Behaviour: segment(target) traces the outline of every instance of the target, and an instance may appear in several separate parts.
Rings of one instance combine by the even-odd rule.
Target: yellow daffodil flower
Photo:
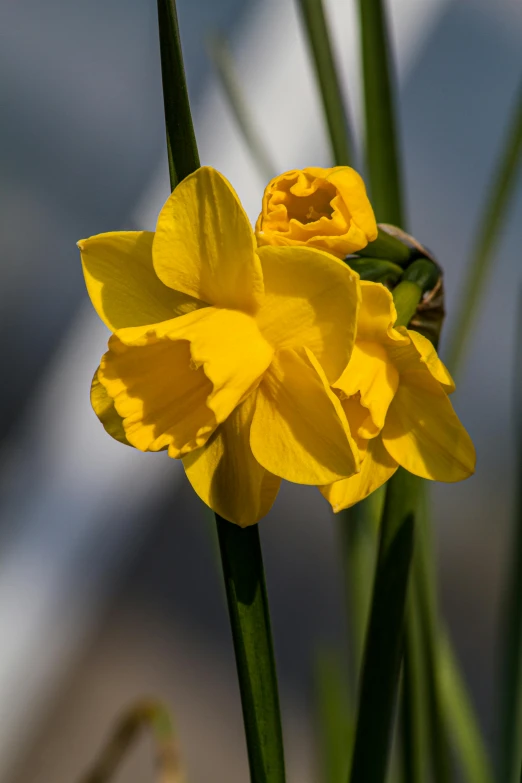
[[[340,400],[330,388],[346,367],[353,349],[360,293],[358,278],[346,265],[321,250],[299,247],[256,247],[254,234],[238,199],[228,182],[212,168],[201,168],[178,185],[160,212],[155,232],[115,232],[94,236],[79,243],[87,289],[96,311],[113,334],[92,383],[91,404],[109,435],[142,451],[168,450],[169,457],[182,458],[189,481],[202,499],[224,518],[243,526],[257,522],[271,508],[282,478],[305,484],[325,484],[354,474],[359,468],[359,458]]]
[[[320,489],[336,512],[363,499],[390,478],[400,465],[412,473],[424,478],[446,482],[455,482],[467,478],[474,472],[475,453],[472,441],[456,415],[448,396],[455,388],[452,378],[429,341],[419,333],[402,327],[395,327],[396,312],[391,293],[381,284],[361,281],[362,302],[359,314],[356,343],[348,366],[335,385],[361,454],[361,471],[350,478],[332,483]]]
[[[363,180],[355,170],[345,165],[332,168],[309,168],[289,171],[271,180],[265,190],[262,207],[256,226],[257,241],[260,245],[305,246],[324,250],[340,258],[360,250],[377,237],[377,227],[373,210],[367,196]]]

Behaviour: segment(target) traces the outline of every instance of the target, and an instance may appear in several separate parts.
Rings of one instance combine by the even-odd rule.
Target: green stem
[[[276,673],[260,544],[257,526],[244,530],[216,516],[217,528],[236,658],[252,783],[284,783],[285,777],[281,724]],[[199,167],[199,159],[186,87],[175,0],[158,0],[158,10],[163,86],[171,184],[172,188],[181,180]]]
[[[143,729],[148,729],[151,733],[155,748],[156,767],[158,772],[158,783],[182,783],[183,778],[171,719],[168,711],[161,703],[151,700],[145,700],[139,702],[126,712],[118,722],[112,735],[93,766],[86,775],[81,778],[81,783],[107,783],[112,779]]]
[[[522,392],[522,372],[521,368],[522,356],[522,290],[519,299],[519,309],[517,321],[515,366],[515,378],[513,388],[516,405],[513,418],[517,452],[517,493],[512,535],[512,541],[504,607],[503,649],[501,693],[502,738],[500,768],[500,779],[506,783],[514,783],[517,778],[522,760],[522,492],[520,478],[522,471],[522,414],[520,408],[520,396]]]
[[[233,58],[226,40],[221,36],[214,34],[209,41],[209,51],[228,103],[239,129],[262,178],[268,181],[276,175],[276,169],[262,137],[252,116],[248,105],[243,93]]]
[[[410,474],[400,468],[389,483],[381,526],[379,547],[368,630],[365,647],[350,783],[383,783],[386,774],[397,687],[401,663],[405,607],[413,544],[414,527],[415,493],[410,485]]]
[[[299,0],[299,5],[314,63],[329,134],[332,155],[336,165],[354,165],[354,160],[352,140],[347,112],[344,104],[322,0]]]
[[[440,655],[440,674],[441,694],[448,731],[456,751],[459,763],[463,771],[465,779],[471,783],[494,783],[493,771],[487,754],[484,747],[483,741],[467,691],[460,674],[459,667],[446,634],[443,630],[439,633]]]
[[[366,125],[366,155],[371,196],[373,205],[378,221],[404,227],[404,218],[400,177],[400,164],[394,110],[394,99],[391,78],[391,59],[385,14],[382,0],[359,0]]]
[[[321,651],[316,660],[315,675],[317,714],[317,724],[316,728],[319,745],[321,776],[322,783],[339,783],[345,779],[349,768],[353,729],[353,710],[349,695],[344,656],[338,651]]]
[[[422,635],[426,685],[427,687],[426,702],[429,706],[428,710],[432,765],[434,777],[437,783],[450,783],[452,776],[451,757],[440,680],[441,663],[440,656],[440,627],[435,590],[435,568],[432,555],[433,551],[430,522],[427,507],[428,500],[426,491],[425,482],[421,482],[422,500],[419,511],[419,521],[413,583],[417,599],[417,622],[420,626]]]
[[[484,287],[499,241],[501,229],[507,218],[510,204],[517,180],[522,154],[522,85],[521,83],[499,163],[496,167],[492,183],[487,189],[487,197],[477,226],[479,226],[459,299],[461,303],[451,337],[447,355],[447,364],[453,374],[458,369]]]
[[[428,700],[426,685],[425,664],[419,603],[417,591],[412,583],[409,589],[406,614],[404,655],[402,686],[402,696],[401,729],[403,748],[404,783],[425,783],[427,778],[428,760],[428,733],[426,705]]]
[[[179,182],[199,167],[200,163],[194,131],[186,83],[175,0],[158,0],[158,15],[161,63],[167,146],[171,189],[173,190]]]
[[[383,783],[386,776],[392,725],[402,653],[405,607],[413,544],[415,493],[410,486],[410,475],[400,468],[388,484],[382,522],[370,618],[366,641],[350,783]],[[359,0],[366,118],[366,153],[371,196],[378,220],[403,227],[404,220],[393,102],[390,76],[388,39],[383,7],[380,0]],[[406,281],[398,285],[398,313],[401,323],[408,323],[422,295],[422,287]]]
[[[346,605],[349,609],[350,649],[351,657],[351,691],[355,699],[357,692],[371,601],[372,584],[377,552],[379,522],[381,518],[384,498],[384,489],[378,489],[364,500],[339,514],[338,521],[345,578]]]
[[[240,688],[251,778],[251,783],[285,783],[283,744],[276,671],[271,634],[268,601],[266,590],[258,525],[243,529],[222,519],[216,513],[216,519]]]

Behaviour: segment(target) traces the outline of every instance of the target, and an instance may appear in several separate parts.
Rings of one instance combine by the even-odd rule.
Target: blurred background
[[[4,359],[0,402],[0,783],[67,783],[86,770],[122,707],[139,695],[160,695],[174,712],[190,780],[235,783],[248,778],[235,666],[210,514],[193,494],[179,465],[165,456],[136,453],[107,438],[89,406],[89,384],[108,336],[87,301],[75,241],[92,234],[115,229],[151,228],[168,191],[156,10],[154,0],[6,1],[1,5],[0,90],[1,251],[0,332]],[[436,253],[445,270],[449,330],[456,309],[466,260],[522,71],[522,6],[518,0],[392,0],[389,4],[397,58],[402,144],[411,232]],[[512,389],[522,210],[522,193],[519,187],[453,401],[478,450],[478,474],[464,484],[433,487],[442,606],[490,748],[495,749],[497,729],[497,639],[515,487]],[[276,171],[331,163],[317,90],[296,8],[291,0],[177,0],[191,102],[202,161],[227,175],[255,221],[265,181],[253,165],[207,54],[207,36],[218,31],[228,37],[258,130],[265,137]],[[343,585],[334,519],[318,491],[285,485],[272,512],[261,524],[280,679],[290,781],[317,780],[313,716],[313,667],[318,651],[344,641]],[[350,0],[326,1],[347,100],[360,138],[361,98],[355,3]],[[150,750],[145,739],[116,779],[130,783],[152,779]]]

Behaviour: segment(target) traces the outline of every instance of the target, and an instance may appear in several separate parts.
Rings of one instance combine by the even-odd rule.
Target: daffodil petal
[[[397,463],[390,455],[384,446],[380,437],[377,437],[368,441],[360,472],[353,476],[319,488],[321,492],[331,505],[335,513],[352,506],[365,498],[381,486],[394,474],[398,467]]]
[[[348,238],[359,249],[365,247],[368,242],[376,239],[378,231],[374,213],[366,193],[364,182],[358,173],[350,167],[344,166],[338,166],[329,170],[325,178],[334,185],[341,197],[340,202],[345,205],[349,205],[349,212],[352,221]]]
[[[171,341],[167,339],[157,340],[147,345],[133,346],[126,345],[114,335],[109,342],[109,350],[102,359],[98,373],[99,379],[114,402],[116,411],[122,419],[126,437],[131,444],[142,451],[158,451],[168,447],[170,456],[177,457],[203,445],[217,425],[216,417],[206,402],[213,389],[211,381],[207,378],[202,367],[195,368],[190,353],[190,346],[187,340]]]
[[[213,387],[206,404],[214,412],[218,422],[224,421],[240,401],[256,387],[272,359],[274,351],[262,335],[253,317],[240,311],[209,307],[154,326],[147,334],[135,329],[119,330],[118,337],[128,345],[142,345],[155,342],[159,339],[186,340],[190,342],[190,353],[193,366],[203,367],[206,376],[212,383]]]
[[[253,391],[217,429],[204,446],[184,457],[183,462],[187,476],[192,486],[201,499],[217,513],[224,518],[243,527],[254,524],[268,513],[277,495],[281,480],[262,467],[254,458],[250,445],[250,429],[257,391]]]
[[[368,438],[360,435],[361,430],[364,432],[368,426],[368,419],[371,423],[371,417],[367,408],[362,405],[360,399],[360,395],[355,395],[348,398],[344,397],[340,397],[343,410],[346,416],[352,438],[356,444],[362,461],[366,449],[369,442]]]
[[[306,349],[283,349],[277,352],[258,389],[256,405],[251,427],[250,442],[254,456],[259,463],[272,473],[293,482],[305,484],[324,484],[354,474],[359,469],[357,448],[350,435],[346,419],[339,400],[331,391],[321,367],[311,352]]]
[[[403,330],[406,331],[421,358],[421,362],[425,363],[430,372],[433,376],[443,387],[448,394],[452,393],[455,389],[455,384],[448,370],[438,356],[437,351],[429,340],[421,334],[413,330]]]
[[[201,307],[203,303],[184,293],[175,291],[163,284],[154,271],[152,260],[152,245],[154,233],[142,231],[138,232],[113,232],[97,235],[78,242],[87,290],[94,308],[101,319],[112,332],[124,327],[133,327],[150,324],[169,319]]]
[[[369,412],[367,418],[359,425],[358,434],[364,438],[374,438],[383,427],[388,409],[399,385],[399,373],[390,359],[386,348],[381,343],[357,340],[355,344],[350,362],[340,378],[333,386],[338,389],[347,397],[359,394],[361,403]]]
[[[277,348],[307,347],[311,350],[323,368],[328,379],[332,382],[338,378],[348,363],[355,337],[359,299],[358,277],[342,262],[322,251],[303,247],[289,247],[267,246],[259,249],[265,285],[265,297],[256,317],[257,322],[266,339]]]
[[[358,322],[357,339],[388,344],[408,344],[409,339],[394,328],[397,315],[392,295],[384,285],[368,281],[360,281],[362,299],[359,314]]]
[[[159,216],[153,246],[154,268],[161,281],[167,286],[219,307],[255,312],[263,296],[263,280],[260,262],[255,250],[254,235],[247,217],[236,194],[226,179],[212,168],[204,167],[191,174],[177,186],[165,204]]]
[[[408,374],[402,378],[398,390],[390,407],[382,433],[383,442],[390,455],[403,467],[416,475],[429,479],[446,482],[455,482],[468,478],[475,470],[475,451],[472,441],[457,416],[447,395],[440,385],[426,370],[425,372]]]
[[[114,400],[108,395],[107,391],[98,378],[98,368],[95,373],[92,382],[90,396],[92,408],[108,434],[116,440],[126,445],[131,446],[126,436],[123,424],[123,419],[117,412],[114,405]]]

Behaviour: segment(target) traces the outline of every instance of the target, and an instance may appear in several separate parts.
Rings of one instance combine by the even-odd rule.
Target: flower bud
[[[262,210],[256,225],[256,234],[259,245],[297,245],[318,248],[341,258],[360,250],[377,237],[377,227],[375,217],[362,179],[356,171],[349,167],[340,166],[332,168],[311,168],[289,171],[271,180],[265,190]]]

